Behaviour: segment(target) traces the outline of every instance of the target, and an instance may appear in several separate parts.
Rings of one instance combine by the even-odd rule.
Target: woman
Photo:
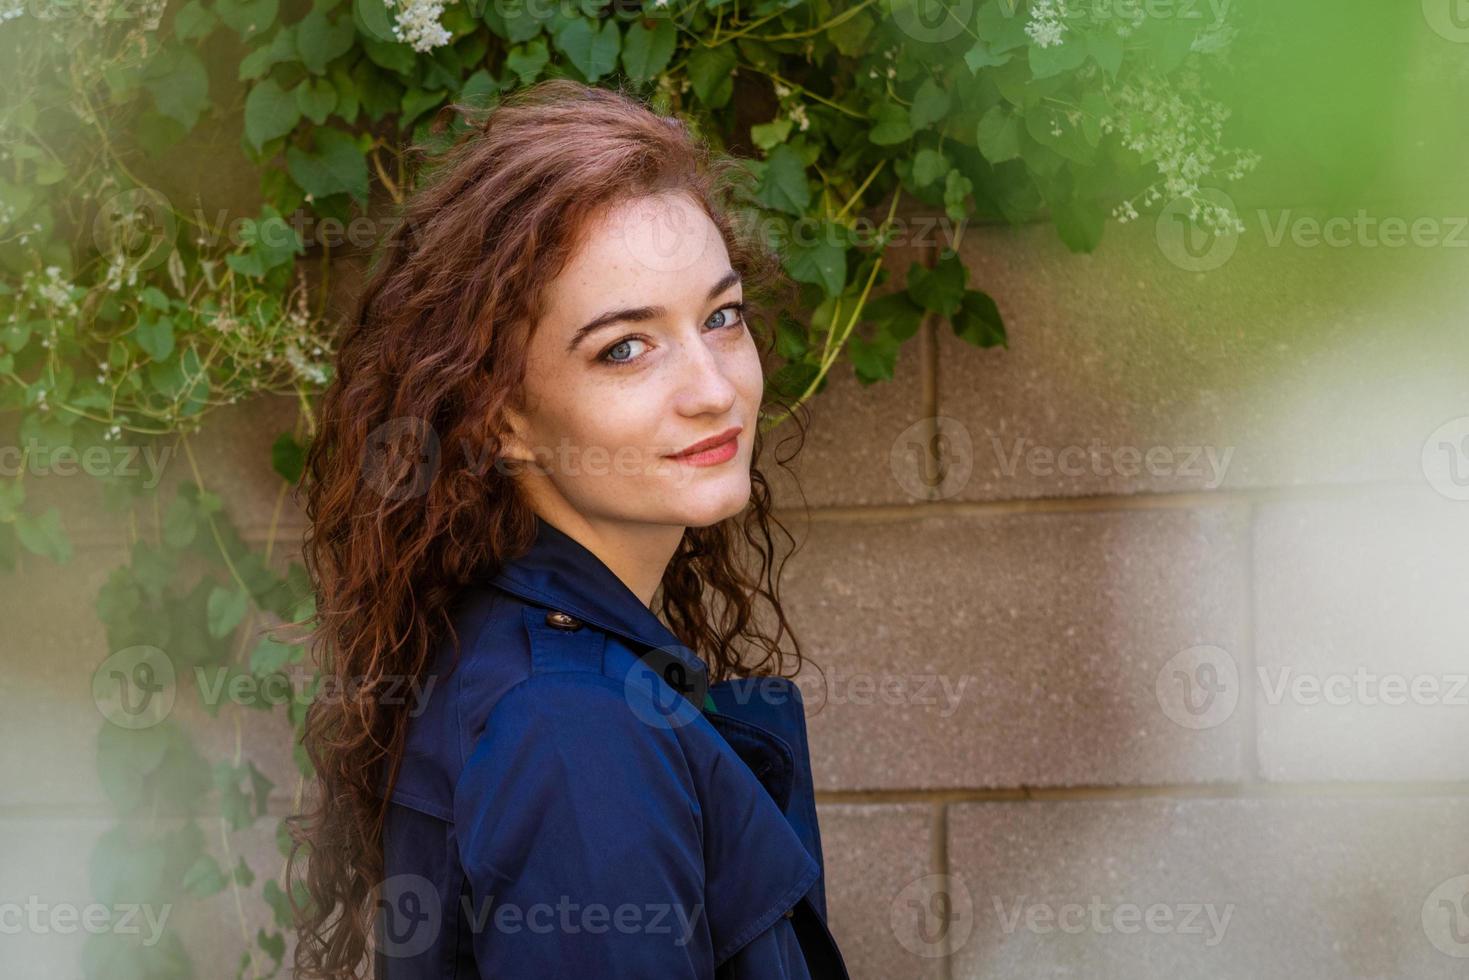
[[[320,670],[340,696],[314,700],[303,740],[318,773],[315,809],[297,819],[292,862],[307,858],[296,962],[299,977],[353,977],[369,956],[385,978],[846,978],[827,926],[821,856],[800,693],[789,679],[801,662],[779,601],[769,488],[757,468],[768,334],[756,335],[755,296],[779,281],[779,263],[733,221],[737,165],[711,153],[676,120],[661,117],[622,95],[558,80],[515,94],[458,144],[409,203],[361,297],[307,463],[307,559],[318,593]]]

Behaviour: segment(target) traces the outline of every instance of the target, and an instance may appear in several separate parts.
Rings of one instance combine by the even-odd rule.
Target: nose
[[[682,343],[676,404],[679,413],[688,416],[727,414],[736,402],[737,389],[729,373],[731,366],[723,356],[701,337]]]

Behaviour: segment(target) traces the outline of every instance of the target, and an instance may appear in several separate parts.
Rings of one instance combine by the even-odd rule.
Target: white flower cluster
[[[1035,0],[1030,9],[1030,17],[1024,32],[1041,48],[1062,44],[1067,29],[1064,20],[1071,12],[1067,9],[1066,0]]]
[[[118,252],[112,255],[105,273],[104,282],[105,288],[112,292],[118,292],[124,284],[130,288],[136,284],[138,275],[138,267],[130,262],[125,254]]]
[[[776,80],[773,84],[773,90],[786,114],[799,131],[805,131],[809,129],[810,123],[805,103],[790,97],[794,94],[792,89]]]
[[[286,345],[284,352],[287,361],[298,376],[304,380],[320,385],[326,382],[326,374],[323,366],[318,362],[309,361],[293,340]],[[313,353],[319,358],[322,352],[320,348],[316,348]]]
[[[415,51],[426,52],[449,43],[452,37],[439,20],[445,8],[445,0],[384,0],[388,7],[399,6],[393,33],[396,38],[409,44]]]
[[[22,278],[22,291],[28,293],[57,316],[75,316],[79,309],[73,297],[74,284],[63,278],[59,267],[54,265],[45,266],[44,278],[39,277],[34,270],[26,270]]]
[[[25,0],[0,0],[0,23],[22,16],[25,12],[26,3]]]
[[[1197,76],[1186,71],[1174,82],[1147,75],[1123,83],[1112,95],[1119,113],[1102,119],[1103,132],[1119,132],[1124,146],[1154,163],[1160,177],[1140,195],[1143,207],[1162,201],[1186,200],[1191,203],[1191,218],[1216,231],[1243,232],[1243,225],[1232,211],[1202,198],[1200,181],[1207,177],[1228,181],[1240,180],[1259,163],[1259,154],[1228,149],[1223,144],[1223,127],[1231,112],[1225,106],[1202,96]],[[1113,211],[1122,222],[1137,218],[1137,201],[1125,201]]]

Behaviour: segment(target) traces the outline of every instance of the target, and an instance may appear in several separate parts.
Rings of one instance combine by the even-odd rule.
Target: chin
[[[738,479],[719,481],[719,485],[684,488],[672,508],[682,515],[678,522],[691,527],[703,527],[712,525],[741,513],[749,502],[751,488],[748,475],[743,475]]]

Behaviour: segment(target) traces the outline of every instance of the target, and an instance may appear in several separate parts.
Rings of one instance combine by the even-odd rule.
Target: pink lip
[[[670,457],[678,461],[699,466],[713,465],[727,461],[738,452],[738,437],[743,427],[735,426],[717,435],[695,443]]]

